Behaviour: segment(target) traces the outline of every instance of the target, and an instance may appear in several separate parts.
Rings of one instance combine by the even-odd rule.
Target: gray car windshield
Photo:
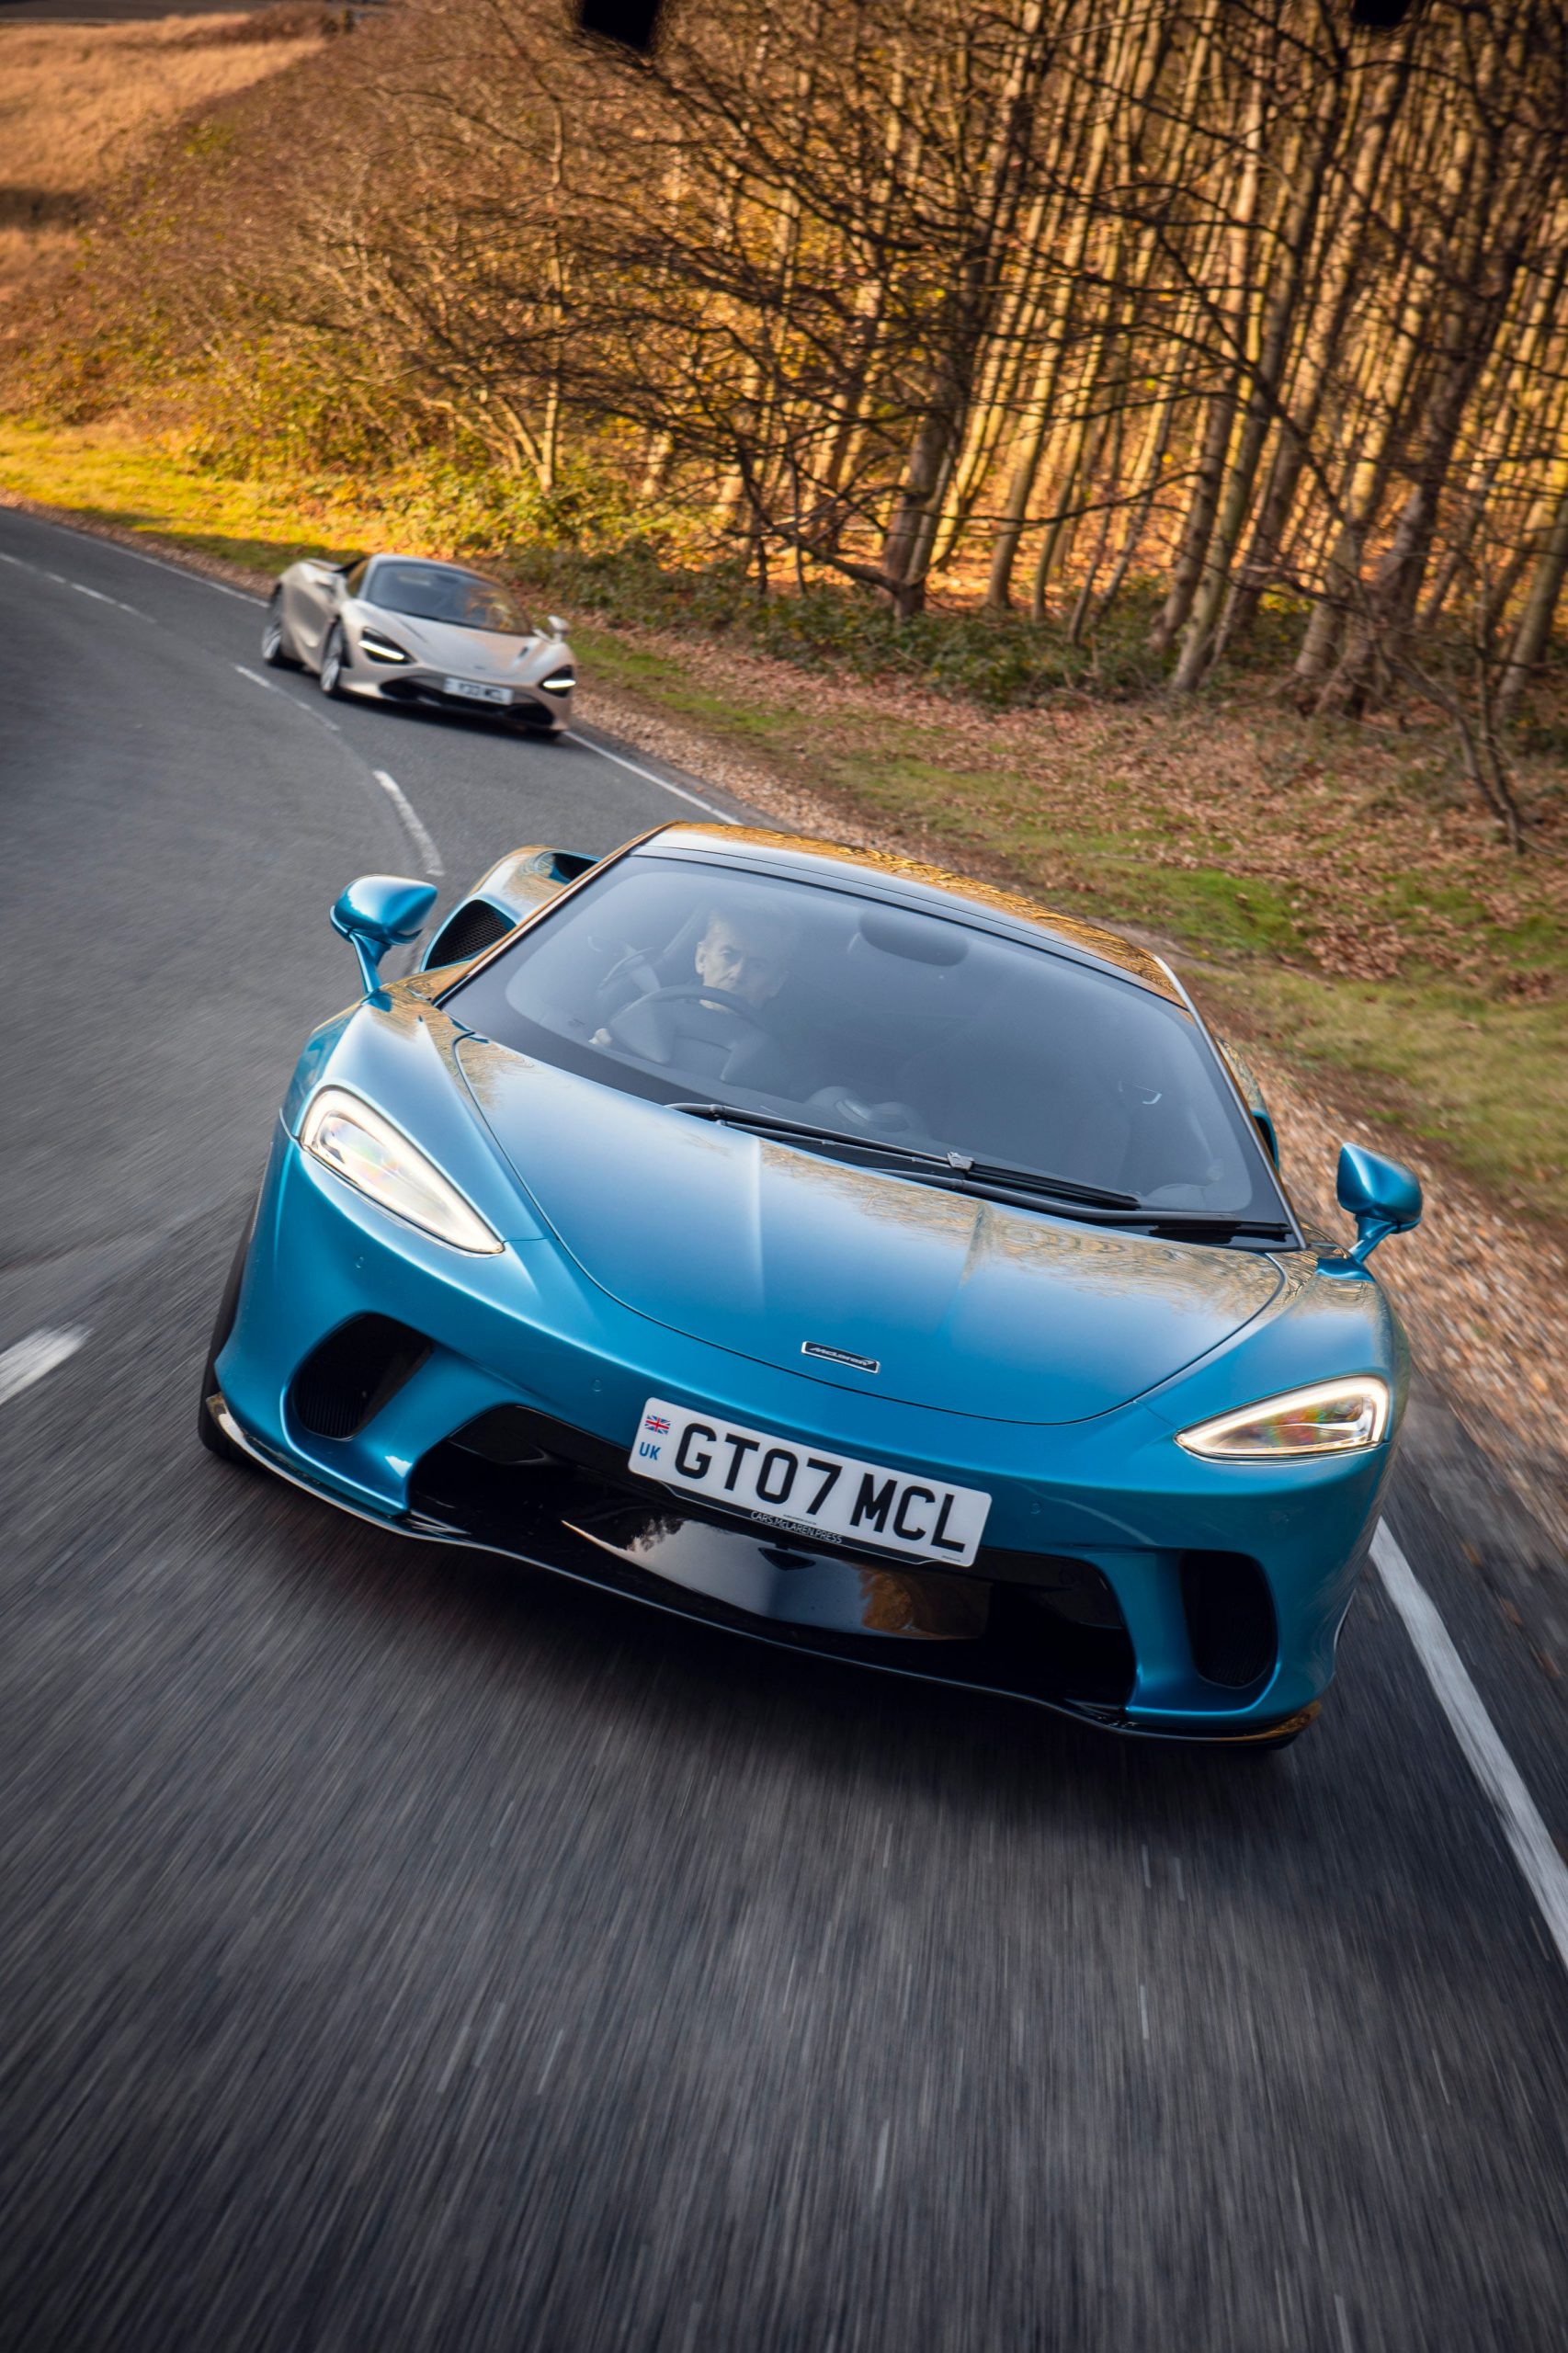
[[[1280,1226],[1287,1215],[1252,1122],[1196,1023],[1178,1003],[1042,947],[835,888],[643,853],[622,860],[528,931],[443,1001],[459,1021],[498,1043],[642,1096],[801,1122],[914,1154],[951,1154],[1055,1177],[1162,1210]]]
[[[383,559],[375,565],[367,586],[366,600],[383,609],[414,618],[450,625],[523,635],[530,634],[530,625],[524,610],[508,590],[479,574],[432,563]]]

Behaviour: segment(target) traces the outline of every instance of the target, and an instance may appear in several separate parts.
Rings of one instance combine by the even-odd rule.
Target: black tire
[[[198,1415],[198,1436],[203,1447],[221,1461],[239,1467],[253,1468],[252,1458],[232,1441],[213,1416],[207,1402],[217,1388],[216,1362],[233,1328],[243,1278],[259,1205],[259,1195],[248,1216],[225,1279],[203,1371]]]
[[[322,692],[330,699],[339,699],[342,694],[340,680],[347,656],[341,625],[335,622],[329,630],[324,647],[319,680]]]
[[[289,645],[283,614],[282,591],[276,587],[268,600],[262,635],[262,658],[268,666],[285,669],[297,669],[301,665]]]

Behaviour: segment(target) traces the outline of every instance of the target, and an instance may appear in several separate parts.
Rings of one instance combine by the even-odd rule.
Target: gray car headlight
[[[1379,1443],[1387,1431],[1391,1403],[1387,1384],[1376,1376],[1357,1376],[1289,1392],[1180,1432],[1176,1442],[1192,1454],[1214,1461],[1270,1461],[1363,1450]]]
[[[574,689],[576,681],[574,673],[567,668],[553,673],[540,683],[544,690],[556,693],[563,693]]]
[[[301,1145],[334,1172],[385,1211],[454,1248],[472,1254],[495,1254],[505,1247],[501,1240],[444,1175],[398,1130],[363,1100],[343,1088],[327,1086],[312,1098],[299,1133]]]
[[[395,665],[407,665],[414,658],[408,652],[394,642],[373,629],[364,628],[359,632],[359,649],[370,659],[381,663]]]

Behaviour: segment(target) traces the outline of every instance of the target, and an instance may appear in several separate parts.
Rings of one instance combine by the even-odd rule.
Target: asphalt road
[[[197,1450],[191,1413],[211,1308],[300,1039],[353,984],[325,908],[353,873],[421,868],[390,773],[459,889],[503,849],[534,838],[598,851],[687,805],[600,752],[325,703],[308,680],[261,678],[255,604],[90,539],[0,512],[6,1152],[0,1375],[40,1330],[86,1335],[74,1353],[0,1402],[6,1484],[0,1574],[0,2336],[19,2352],[448,2348],[459,2353],[842,2353],[1561,2347],[1568,2338],[1566,1977],[1539,1907],[1385,1590],[1370,1581],[1347,1626],[1336,1693],[1309,1736],[1274,1762],[1124,1745],[1035,1711],[781,1655],[464,1552],[404,1544]],[[1496,1600],[1556,1575],[1431,1403],[1390,1518],[1549,1830],[1568,1834],[1562,1698]]]

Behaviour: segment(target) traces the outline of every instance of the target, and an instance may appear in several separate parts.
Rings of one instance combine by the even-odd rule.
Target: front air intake
[[[1230,1552],[1193,1551],[1182,1554],[1180,1571],[1182,1598],[1193,1663],[1200,1677],[1236,1690],[1258,1682],[1274,1666],[1278,1640],[1272,1597],[1260,1567],[1247,1556]]]
[[[313,1349],[297,1371],[289,1395],[293,1416],[304,1429],[318,1437],[343,1440],[358,1434],[404,1384],[429,1354],[431,1342],[410,1327],[380,1314],[363,1314],[339,1326]]]

